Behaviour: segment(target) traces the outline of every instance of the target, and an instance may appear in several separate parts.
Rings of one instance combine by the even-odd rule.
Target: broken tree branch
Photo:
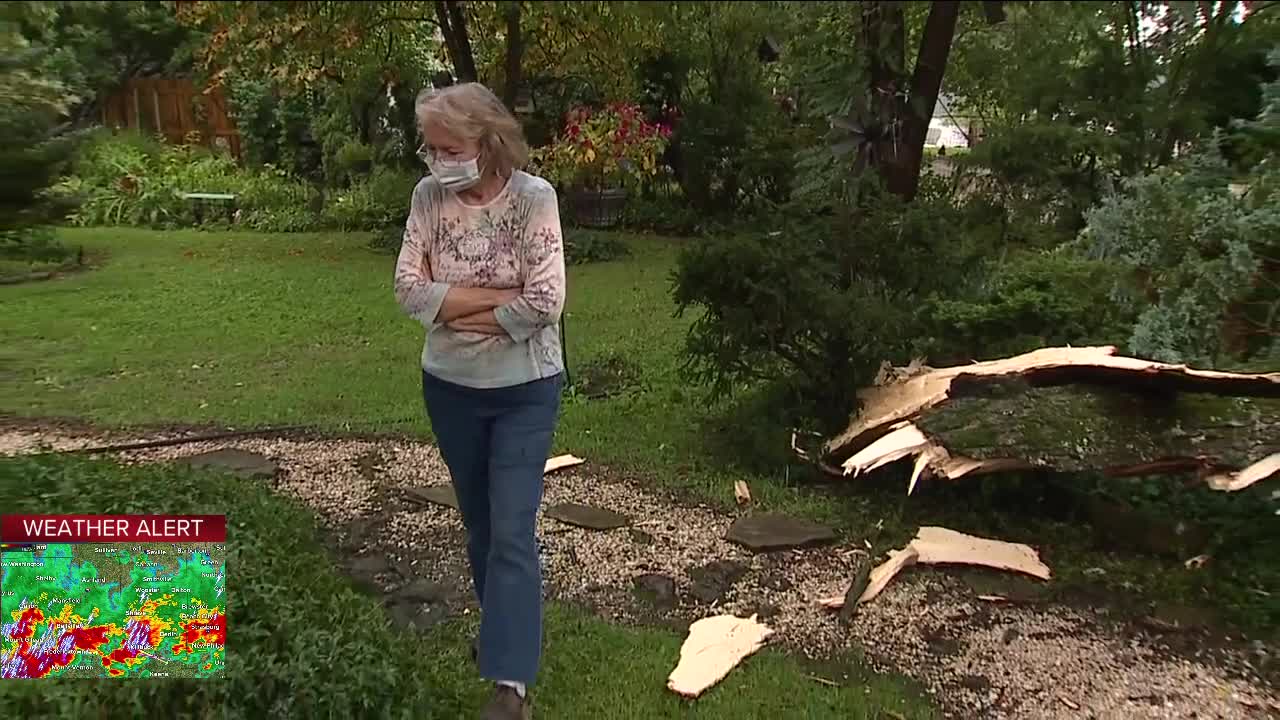
[[[967,475],[1018,469],[1040,469],[1064,472],[1100,470],[1114,477],[1174,472],[1196,472],[1216,489],[1243,488],[1280,472],[1266,457],[1280,452],[1280,374],[1247,374],[1200,370],[1114,355],[1114,347],[1093,348],[1048,348],[1010,358],[942,369],[914,368],[904,373],[884,372],[881,383],[859,393],[864,406],[841,435],[828,441],[818,462],[840,465],[846,475],[857,475],[909,457],[915,461],[909,493],[921,477],[938,476],[953,479]]]

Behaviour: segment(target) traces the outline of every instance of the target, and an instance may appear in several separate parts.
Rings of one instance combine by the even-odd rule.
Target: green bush
[[[622,222],[625,227],[635,230],[648,231],[671,236],[695,236],[703,234],[710,226],[711,221],[689,204],[682,194],[659,191],[650,197],[640,194],[629,197]]]
[[[1128,344],[1135,353],[1158,360],[1212,366],[1234,362],[1271,351],[1280,333],[1280,201],[1274,173],[1247,177],[1248,193],[1232,192],[1233,172],[1214,147],[1178,163],[1126,181],[1123,190],[1087,213],[1088,224],[1079,241],[1084,251],[1123,270],[1123,280],[1114,285],[1117,301],[1144,307],[1135,324]]]
[[[123,225],[170,227],[197,224],[194,204],[181,196],[188,192],[212,192],[236,194],[236,225],[267,232],[295,232],[326,228],[345,230],[370,230],[404,223],[413,186],[418,178],[410,172],[377,168],[344,190],[329,193],[322,205],[320,193],[310,185],[270,165],[255,169],[240,168],[229,158],[199,147],[166,145],[140,135],[100,132],[82,149],[69,176],[56,186],[56,194],[77,206],[71,220],[78,225]],[[207,224],[225,223],[225,216],[211,211],[202,220]]]
[[[39,64],[41,48],[33,47],[18,31],[22,21],[31,20],[27,15],[36,9],[23,4],[7,6],[0,22],[0,136],[0,250],[6,258],[40,260],[51,254],[66,253],[49,240],[43,228],[56,220],[62,209],[57,202],[52,202],[48,193],[74,149],[77,136],[57,131],[73,99],[67,87],[43,71]]]
[[[673,139],[678,145],[680,186],[691,207],[705,217],[725,217],[741,212],[769,208],[788,199],[791,192],[797,147],[794,136],[779,109],[758,96],[742,100],[751,104],[753,110],[725,113],[723,106],[709,101],[689,104]]]
[[[409,211],[409,206],[413,190],[421,175],[405,171],[377,168],[367,177],[356,180],[348,189],[332,192],[327,198],[320,221],[323,226],[343,230],[375,229],[390,226],[399,226],[402,230]]]
[[[1065,252],[1029,252],[995,265],[975,296],[964,298],[934,298],[926,305],[932,330],[931,342],[935,349],[930,359],[937,364],[948,365],[1012,355],[1047,346],[1066,345],[1123,344],[1127,339],[1137,312],[1128,304],[1115,303],[1109,292],[1120,274],[1113,264],[1080,258]]]
[[[686,371],[720,396],[755,382],[790,378],[802,404],[821,425],[832,426],[846,419],[856,402],[854,390],[871,383],[882,361],[902,363],[929,349],[927,316],[921,300],[932,295],[948,296],[968,280],[982,255],[981,244],[965,230],[963,211],[927,189],[909,206],[889,195],[868,206],[857,216],[778,215],[756,232],[718,236],[689,243],[680,256],[673,283],[678,312],[700,309],[685,342]]]
[[[290,177],[285,171],[272,168],[265,168],[257,172],[240,171],[237,175],[237,205],[239,212],[238,223],[243,226],[266,232],[303,232],[321,227],[320,219],[316,210],[319,197],[314,189],[307,184]]]
[[[566,231],[564,239],[564,249],[567,263],[573,265],[616,260],[630,255],[630,247],[616,234],[576,228],[571,228]]]
[[[58,185],[57,194],[76,200],[77,208],[71,218],[73,223],[81,225],[135,225],[157,227],[175,226],[194,222],[192,208],[181,197],[182,192],[234,192],[231,161],[213,155],[199,154],[186,147],[166,147],[144,137],[126,134],[117,138],[103,132],[96,135],[81,151],[75,162],[71,177]]]
[[[1010,238],[1032,247],[1049,248],[1073,236],[1084,226],[1084,212],[1097,202],[1115,177],[1122,141],[1103,132],[1074,126],[1066,122],[1038,120],[993,126],[987,129],[982,140],[965,156],[955,158],[970,192],[981,194],[1004,210],[1013,234],[1023,236]]]
[[[350,183],[361,177],[368,175],[373,169],[374,148],[367,144],[354,140],[349,140],[337,149],[333,162],[335,174],[340,178],[340,182]]]

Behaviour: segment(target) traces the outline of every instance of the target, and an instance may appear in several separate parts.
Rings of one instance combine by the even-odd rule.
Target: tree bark
[[[524,51],[524,39],[522,35],[521,18],[522,11],[521,2],[516,1],[508,4],[506,10],[505,84],[503,94],[503,102],[514,112],[518,98],[520,86],[522,81],[521,64]]]
[[[898,162],[894,164],[894,174],[889,178],[888,187],[891,192],[907,200],[913,199],[918,189],[924,147],[930,122],[935,109],[953,41],[960,9],[959,1],[933,2],[925,26],[902,116],[901,144]]]
[[[437,0],[435,7],[436,14],[454,69],[455,79],[459,82],[476,82],[478,78],[464,14],[459,2],[452,0]]]
[[[1117,476],[1197,471],[1207,476],[1218,490],[1248,478],[1220,478],[1219,474],[1236,472],[1280,453],[1280,373],[1236,373],[1202,370],[1115,355],[1114,346],[1044,348],[1013,357],[943,368],[910,367],[883,371],[876,384],[858,392],[862,405],[844,432],[826,442],[820,459],[828,466],[842,465],[849,474],[865,472],[906,457],[916,457],[916,478],[924,467],[949,478],[1016,467],[1071,472],[1098,470]]]
[[[899,166],[901,145],[900,124],[902,106],[899,100],[905,77],[905,17],[903,3],[891,0],[882,2],[866,2],[862,4],[862,38],[868,71],[867,104],[871,130],[869,163],[892,193],[894,187],[900,185],[904,174]]]
[[[1061,472],[1101,471],[1118,476],[1192,471],[1204,468],[1242,468],[1280,449],[1280,400],[1252,398],[1226,398],[1209,395],[1139,392],[1128,388],[1079,385],[1037,388],[1019,377],[983,382],[922,416],[915,423],[924,433],[956,455],[982,460],[1011,458],[1026,460],[1036,466]]]
[[[957,0],[944,0],[931,3],[912,75],[908,81],[905,65],[905,19],[903,3],[894,1],[862,3],[862,39],[868,66],[868,110],[875,134],[871,141],[869,160],[889,192],[909,201],[916,195],[929,123],[936,106],[962,6]],[[990,24],[1004,19],[1003,2],[983,2],[983,11]]]

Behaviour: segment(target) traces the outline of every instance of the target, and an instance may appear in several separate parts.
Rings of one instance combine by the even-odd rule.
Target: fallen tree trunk
[[[1114,348],[1049,348],[1007,359],[943,369],[911,369],[908,377],[860,392],[863,407],[843,434],[826,442],[824,462],[853,476],[908,457],[915,461],[909,492],[920,477],[932,475],[953,478],[979,473],[1031,468],[1070,472],[1098,470],[1117,476],[1195,471],[1217,490],[1237,490],[1280,473],[1280,398],[1280,374],[1241,374],[1197,370],[1114,355]]]

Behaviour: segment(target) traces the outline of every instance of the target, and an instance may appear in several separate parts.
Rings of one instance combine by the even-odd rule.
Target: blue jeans
[[[468,553],[475,593],[481,607],[478,664],[483,678],[533,684],[538,671],[542,641],[542,577],[536,539],[536,518],[542,495],[544,467],[551,446],[560,404],[562,375],[506,388],[474,389],[449,383],[423,372],[423,393],[426,410],[440,450],[449,470],[468,537]]]

